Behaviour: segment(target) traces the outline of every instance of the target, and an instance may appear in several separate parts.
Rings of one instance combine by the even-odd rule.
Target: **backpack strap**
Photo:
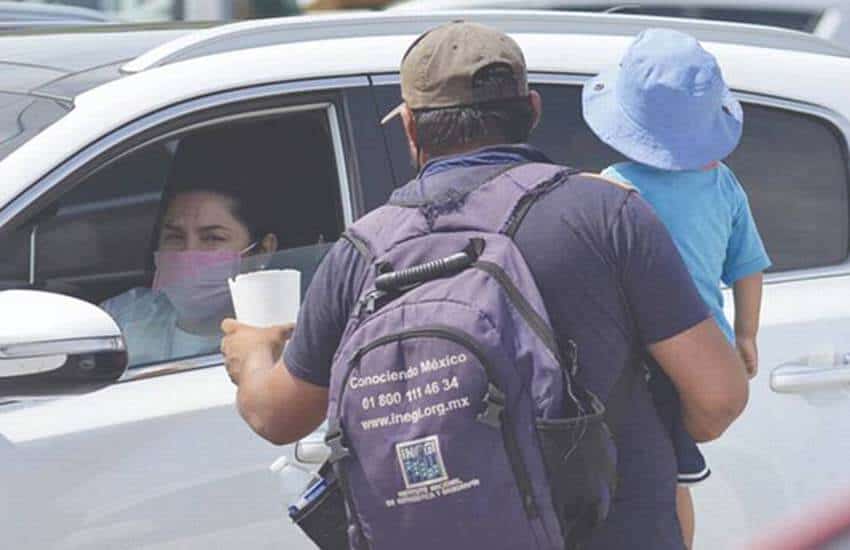
[[[513,231],[536,199],[554,186],[564,181],[577,170],[558,165],[546,163],[524,163],[496,173],[465,195],[446,198],[445,203],[438,199],[426,207],[425,216],[436,214],[429,221],[431,231],[478,231],[488,233],[509,233]],[[441,173],[433,177],[441,177]],[[447,177],[451,177],[447,170]]]
[[[643,360],[642,346],[639,339],[639,333],[635,317],[622,285],[618,283],[617,290],[626,313],[630,320],[633,334],[631,345],[634,351],[630,357],[630,363],[625,366],[614,383],[605,403],[606,409],[605,413],[606,421],[616,440],[620,422],[627,414],[626,405],[629,401],[628,397],[633,390],[634,384],[639,382],[641,377],[646,373]]]
[[[515,206],[513,211],[510,217],[503,227],[501,233],[513,239],[531,208],[540,198],[556,187],[568,181],[570,177],[581,172],[580,170],[569,167],[561,167],[561,169],[553,174],[548,178],[541,181],[522,196]]]
[[[349,242],[367,263],[371,263],[373,258],[373,254],[367,242],[348,230],[346,230],[341,234],[341,238]]]
[[[617,377],[605,403],[605,415],[606,421],[614,436],[621,420],[627,412],[626,407],[628,397],[643,371],[637,352],[634,359],[635,365],[627,365]],[[531,208],[538,200],[560,184],[564,183],[572,176],[582,171],[571,168],[563,168],[560,172],[554,174],[548,179],[542,181],[528,191],[517,204],[509,221],[505,225],[501,232],[513,239]],[[568,364],[572,365],[573,375],[577,372],[579,363],[577,344],[572,340],[567,340],[567,349],[561,350]],[[618,290],[629,318],[635,320],[621,286]],[[512,171],[503,175],[510,175]]]
[[[415,180],[395,193],[387,204],[368,213],[347,229],[343,235],[371,263],[399,243],[436,231],[477,231],[487,233],[512,233],[537,197],[575,173],[574,169],[547,163],[523,163],[502,167],[486,166],[466,169],[457,174],[455,170],[448,170],[428,177],[426,182]],[[418,186],[436,183],[443,178],[451,179],[450,191],[432,200],[423,199]]]

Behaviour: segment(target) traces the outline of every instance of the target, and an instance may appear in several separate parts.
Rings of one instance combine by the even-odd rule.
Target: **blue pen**
[[[327,482],[325,479],[321,479],[308,488],[305,492],[295,504],[289,506],[289,513],[292,515],[305,507],[323,492],[327,486]]]

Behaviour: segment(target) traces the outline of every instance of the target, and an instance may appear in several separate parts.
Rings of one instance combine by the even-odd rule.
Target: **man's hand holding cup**
[[[228,374],[233,382],[238,386],[243,375],[253,368],[274,363],[280,358],[284,345],[290,338],[295,327],[294,323],[283,325],[267,327],[256,327],[241,323],[233,319],[225,319],[222,323],[221,328],[224,334],[221,344],[221,351],[224,356]]]
[[[248,373],[255,369],[272,367],[280,358],[284,347],[292,334],[300,305],[300,273],[295,270],[268,270],[241,275],[229,281],[230,288],[237,320],[225,319],[221,325],[224,336],[221,343],[221,349],[230,379],[238,386]]]

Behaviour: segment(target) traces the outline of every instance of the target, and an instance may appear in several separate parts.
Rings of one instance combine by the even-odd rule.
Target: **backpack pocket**
[[[496,387],[495,366],[472,336],[450,327],[429,326],[386,335],[361,348],[354,356],[338,396],[340,428],[350,453],[337,464],[357,531],[372,549],[395,548],[469,547],[514,548],[549,547],[541,538],[538,505],[508,411],[517,404]],[[501,522],[494,529],[494,517]]]
[[[551,487],[553,503],[565,540],[574,542],[582,539],[607,516],[616,486],[617,468],[617,453],[613,438],[605,420],[605,407],[595,396],[590,395],[590,414],[566,419],[537,419],[536,426],[540,445]]]
[[[300,500],[305,501],[301,506],[295,505],[290,506],[289,513],[290,519],[320,548],[324,550],[346,550],[350,547],[347,533],[348,525],[346,518],[344,496],[339,483],[332,471],[329,464],[325,463],[319,471],[320,481],[314,482],[306,488]]]

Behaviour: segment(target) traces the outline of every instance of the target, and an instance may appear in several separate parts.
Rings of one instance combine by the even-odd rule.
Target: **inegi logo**
[[[448,478],[442,458],[439,445],[439,439],[436,435],[420,439],[396,444],[396,449],[406,488],[412,488],[444,481]]]

